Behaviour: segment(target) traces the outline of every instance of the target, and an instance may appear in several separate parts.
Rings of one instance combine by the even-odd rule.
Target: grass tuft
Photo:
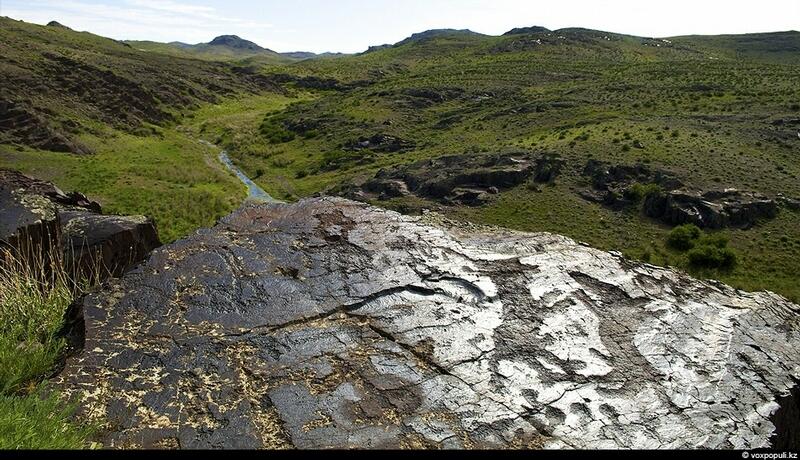
[[[78,448],[86,446],[86,439],[94,429],[71,419],[76,407],[62,401],[57,392],[48,390],[42,381],[53,373],[65,349],[66,341],[60,334],[64,324],[65,313],[75,297],[90,283],[82,280],[78,283],[65,267],[61,256],[31,251],[22,259],[5,250],[0,255],[0,449],[55,448]]]

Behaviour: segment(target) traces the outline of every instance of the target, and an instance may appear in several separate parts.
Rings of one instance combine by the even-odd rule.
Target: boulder
[[[64,193],[51,183],[33,178],[12,170],[0,169],[0,249],[6,249],[20,257],[30,260],[38,257],[62,254],[64,259],[78,275],[93,275],[99,270],[100,276],[114,275],[119,276],[129,267],[145,258],[150,251],[161,244],[153,221],[142,216],[118,216],[102,215],[100,205],[77,192]]]
[[[677,225],[692,223],[702,228],[718,229],[729,227],[750,228],[760,220],[775,218],[779,210],[776,201],[755,193],[729,189],[722,191],[711,191],[703,193],[680,190],[651,194],[645,198],[644,213],[648,216],[659,219],[668,224]]]
[[[593,187],[598,190],[607,190],[611,188],[622,189],[635,183],[647,184],[654,183],[665,189],[670,190],[680,187],[682,183],[671,172],[652,168],[650,166],[639,163],[632,165],[615,165],[597,160],[590,159],[584,167],[583,174],[591,179]]]
[[[697,281],[678,271],[625,260],[620,254],[598,251],[559,235],[522,233],[450,222],[433,213],[410,217],[344,199],[322,197],[291,204],[246,205],[208,229],[154,251],[147,261],[83,299],[85,342],[82,352],[70,357],[54,384],[80,402],[79,413],[102,424],[97,439],[107,447],[236,448],[281,447],[316,448],[566,448],[717,448],[750,449],[772,446],[797,446],[798,408],[796,386],[800,377],[800,307],[770,292],[746,293],[715,282]]]
[[[49,254],[60,245],[61,233],[61,227],[55,204],[45,197],[37,194],[26,194],[21,192],[25,189],[19,189],[6,182],[9,172],[5,170],[0,170],[0,253],[9,250],[20,258],[28,260],[38,260],[42,255]]]

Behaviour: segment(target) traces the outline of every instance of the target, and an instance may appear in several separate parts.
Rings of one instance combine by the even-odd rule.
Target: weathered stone
[[[100,205],[77,192],[65,193],[51,183],[26,176],[16,171],[0,169],[0,246],[25,259],[46,257],[55,253],[61,253],[71,269],[78,275],[120,275],[127,268],[144,259],[149,252],[160,244],[154,222],[142,216],[116,216],[102,215]]]
[[[61,229],[56,207],[51,201],[42,196],[25,194],[22,190],[8,184],[2,180],[7,172],[0,169],[0,250],[9,250],[17,256],[24,259],[35,260],[44,254],[50,254],[52,249],[59,244],[61,236]]]
[[[750,228],[760,220],[775,218],[778,211],[777,203],[771,199],[754,193],[742,192],[736,190],[714,191],[703,193],[676,190],[668,192],[652,194],[645,199],[644,208],[644,213],[648,216],[659,219],[673,225],[692,223],[700,227],[716,229],[728,227]]]
[[[553,182],[560,172],[564,162],[558,155],[544,153],[537,155],[527,152],[518,152],[514,154],[450,155],[380,170],[373,179],[366,181],[361,187],[363,192],[385,198],[414,194],[422,198],[438,200],[444,203],[478,205],[488,201],[488,196],[523,183],[528,180],[541,183]],[[353,198],[353,191],[348,188],[339,191],[339,195]]]
[[[62,210],[59,214],[63,227],[63,247],[67,248],[66,257],[82,274],[98,269],[103,273],[119,277],[126,269],[144,259],[153,249],[161,244],[153,221],[143,216],[120,216],[104,215],[78,210]]]
[[[86,343],[81,353],[69,359],[56,384],[69,396],[80,397],[82,414],[105,424],[100,436],[107,447],[396,447],[753,448],[785,444],[800,423],[790,409],[798,398],[789,394],[800,375],[800,307],[771,292],[746,293],[715,282],[701,282],[675,271],[630,261],[549,233],[529,234],[448,222],[432,212],[415,218],[338,198],[317,198],[294,203],[244,206],[213,227],[154,251],[148,261],[84,299]]]
[[[370,137],[360,137],[347,143],[344,147],[348,150],[355,150],[368,149],[377,152],[397,152],[414,148],[414,142],[405,140],[397,137],[385,134],[377,134]]]
[[[598,190],[606,190],[610,189],[621,190],[635,183],[645,184],[652,183],[657,184],[668,191],[679,187],[683,184],[670,172],[652,168],[647,165],[639,163],[632,165],[615,165],[597,160],[589,160],[583,169],[583,175],[590,177],[594,188]]]

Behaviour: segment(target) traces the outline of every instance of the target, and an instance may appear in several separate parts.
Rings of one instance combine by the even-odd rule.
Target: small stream
[[[225,151],[221,150],[218,156],[219,160],[232,172],[238,177],[240,181],[246,185],[248,189],[248,195],[244,201],[259,202],[282,203],[282,201],[275,199],[265,191],[247,176],[237,167],[233,163]],[[200,142],[208,146],[217,147],[209,142],[201,140]]]

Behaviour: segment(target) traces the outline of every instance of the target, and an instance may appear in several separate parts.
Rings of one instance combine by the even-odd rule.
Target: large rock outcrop
[[[237,448],[242,447],[431,447],[454,448],[513,447],[755,448],[788,441],[772,433],[797,433],[797,401],[790,393],[800,375],[800,307],[771,292],[747,293],[716,283],[698,281],[678,272],[630,261],[553,234],[530,234],[453,224],[433,214],[413,218],[339,198],[321,198],[292,203],[243,206],[214,227],[156,250],[147,261],[84,300],[85,340],[83,352],[69,359],[57,385],[82,401],[81,413],[105,424],[101,440],[109,447]]]
[[[793,200],[780,196],[778,201],[757,193],[732,189],[703,191],[689,190],[672,172],[655,169],[643,164],[627,165],[614,165],[596,160],[589,160],[583,170],[583,175],[590,179],[592,187],[579,191],[579,195],[585,199],[605,205],[617,210],[632,206],[639,206],[640,202],[644,202],[642,208],[645,215],[662,221],[671,225],[679,225],[691,223],[703,228],[719,229],[728,227],[749,228],[764,220],[777,217],[779,203],[792,210]]]
[[[123,216],[103,215],[99,204],[76,192],[64,193],[51,183],[33,178],[12,170],[0,169],[0,250],[4,249],[23,259],[49,258],[59,253],[77,276],[92,276],[121,275],[126,269],[145,258],[152,249],[161,245],[154,222],[144,216]]]
[[[659,219],[668,224],[677,225],[691,223],[703,228],[717,229],[731,227],[750,228],[758,222],[776,217],[778,212],[778,205],[775,200],[756,193],[728,189],[723,191],[711,191],[703,193],[681,190],[677,190],[649,195],[645,200],[643,208],[645,215]]]
[[[450,155],[380,170],[373,179],[368,180],[356,190],[349,188],[341,193],[349,198],[370,198],[387,199],[412,194],[422,198],[437,200],[449,204],[479,205],[485,203],[490,195],[526,182],[547,183],[553,182],[560,173],[565,162],[559,156],[551,153],[535,154],[527,152],[473,155],[475,154]]]

